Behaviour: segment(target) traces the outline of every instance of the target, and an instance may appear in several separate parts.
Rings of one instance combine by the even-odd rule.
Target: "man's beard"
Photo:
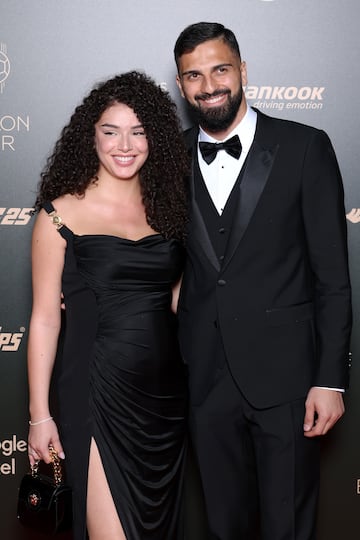
[[[216,133],[228,129],[235,119],[241,104],[243,93],[242,87],[240,86],[239,92],[233,96],[230,95],[230,91],[217,90],[212,94],[203,94],[197,95],[195,99],[198,101],[199,105],[194,105],[188,102],[191,111],[194,115],[197,122],[204,130],[212,133]],[[228,93],[228,101],[223,106],[217,107],[210,107],[205,109],[201,108],[201,99],[208,99],[225,93]]]

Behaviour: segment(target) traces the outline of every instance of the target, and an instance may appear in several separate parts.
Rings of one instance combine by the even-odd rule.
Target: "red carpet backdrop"
[[[72,111],[95,82],[130,69],[144,70],[169,91],[179,104],[179,111],[186,128],[189,124],[175,81],[175,69],[172,50],[175,40],[182,29],[189,24],[203,20],[220,22],[231,28],[238,37],[243,57],[247,62],[249,79],[246,91],[248,102],[268,114],[310,124],[327,131],[333,142],[344,178],[354,307],[354,327],[352,343],[353,362],[351,388],[346,394],[347,414],[323,444],[321,492],[318,540],[358,540],[360,528],[360,370],[359,366],[360,264],[360,220],[358,108],[360,83],[359,58],[358,0],[336,1],[318,0],[223,0],[219,3],[196,0],[171,1],[121,0],[2,0],[0,14],[0,491],[1,508],[0,535],[2,540],[41,540],[39,536],[32,536],[17,523],[16,514],[17,491],[21,477],[27,468],[27,406],[26,351],[31,303],[30,240],[33,221],[30,214],[40,173],[49,152]],[[205,536],[201,500],[197,487],[195,469],[191,466],[186,493],[187,523],[187,540],[202,540]]]

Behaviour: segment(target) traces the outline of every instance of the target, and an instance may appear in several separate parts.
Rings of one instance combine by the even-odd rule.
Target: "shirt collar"
[[[255,134],[257,118],[257,114],[255,110],[248,106],[246,112],[244,116],[240,122],[224,140],[227,140],[233,136],[237,134],[239,136],[242,146],[243,150],[248,150],[252,144]],[[204,141],[209,142],[224,142],[215,139],[203,130],[200,125],[199,132],[198,141],[200,142]]]

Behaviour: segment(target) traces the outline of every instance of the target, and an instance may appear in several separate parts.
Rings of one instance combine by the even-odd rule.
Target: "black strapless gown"
[[[74,539],[86,539],[86,490],[90,442],[93,436],[98,447],[108,482],[127,540],[176,540],[181,538],[181,500],[186,446],[187,398],[185,369],[180,357],[176,333],[176,319],[170,309],[172,285],[177,281],[183,266],[184,250],[176,240],[166,240],[159,234],[150,235],[138,241],[131,241],[114,236],[100,235],[76,236],[65,225],[58,231],[67,241],[63,285],[66,307],[66,328],[55,372],[59,411],[59,426],[65,450],[67,477],[74,490]],[[50,213],[54,208],[47,203],[44,207]]]

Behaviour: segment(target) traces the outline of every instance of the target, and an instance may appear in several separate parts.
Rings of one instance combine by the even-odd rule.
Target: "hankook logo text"
[[[318,110],[323,108],[323,95],[326,87],[316,87],[305,86],[301,87],[291,86],[248,86],[246,89],[246,97],[250,100],[256,100],[252,105],[259,109],[309,109]]]

